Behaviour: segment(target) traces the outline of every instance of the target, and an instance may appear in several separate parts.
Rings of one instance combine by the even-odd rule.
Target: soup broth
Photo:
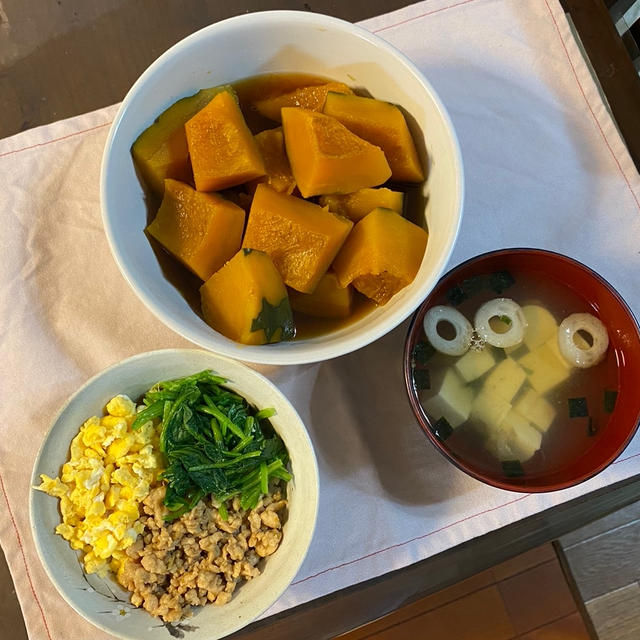
[[[433,350],[423,330],[413,352],[412,367],[414,382],[422,407],[436,436],[444,443],[454,457],[471,462],[480,472],[499,477],[525,476],[529,478],[561,471],[599,444],[606,424],[613,409],[619,385],[619,373],[616,352],[610,345],[603,360],[593,367],[584,369],[569,366],[565,361],[566,376],[543,393],[532,387],[531,351],[524,343],[507,349],[486,346],[496,362],[485,372],[468,383],[461,378],[467,399],[471,397],[469,417],[453,428],[434,406],[434,394],[438,393],[437,383],[447,371],[451,371],[463,356],[450,356]],[[563,283],[535,273],[514,271],[483,275],[468,279],[433,304],[450,305],[459,311],[473,324],[476,312],[482,304],[497,297],[510,298],[522,307],[526,305],[539,305],[550,312],[558,325],[568,316],[575,313],[595,314],[593,309],[574,291]],[[531,456],[518,456],[496,450],[493,429],[498,429],[500,425],[487,426],[487,422],[478,418],[479,397],[492,373],[509,357],[526,375],[510,401],[510,409],[522,409],[525,395],[542,397],[549,408],[550,424],[546,430],[535,428],[542,436],[540,446]],[[533,413],[522,412],[519,417],[531,424]],[[504,415],[504,411],[495,411],[496,416]]]

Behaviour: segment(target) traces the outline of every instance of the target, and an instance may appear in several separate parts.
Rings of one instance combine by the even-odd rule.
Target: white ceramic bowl
[[[146,305],[170,328],[206,349],[246,361],[275,364],[291,364],[317,361],[339,356],[366,345],[387,333],[413,312],[437,282],[450,256],[461,220],[463,197],[463,171],[458,143],[447,112],[429,82],[405,56],[382,39],[361,28],[335,18],[306,12],[270,11],[239,16],[211,25],[185,38],[162,55],[142,74],[125,98],[112,125],[104,153],[101,178],[101,199],[104,225],[114,257],[127,281]],[[425,218],[430,234],[427,251],[415,280],[386,305],[347,327],[322,337],[266,346],[246,346],[234,342],[213,331],[191,308],[165,276],[143,231],[148,216],[143,193],[129,150],[138,135],[165,109],[180,98],[204,88],[267,72],[305,72],[328,77],[369,91],[373,97],[401,105],[412,118],[410,126],[430,175],[424,188],[427,199]]]
[[[305,556],[313,534],[318,505],[318,471],[312,445],[303,423],[293,407],[271,382],[255,371],[237,362],[200,350],[157,350],[137,355],[107,369],[91,379],[71,397],[56,417],[38,455],[32,474],[32,486],[39,485],[41,472],[55,478],[68,456],[70,442],[86,419],[93,415],[102,415],[107,401],[119,392],[138,398],[157,381],[184,376],[205,369],[212,369],[229,380],[227,385],[259,408],[274,407],[277,413],[270,421],[286,444],[290,455],[293,480],[288,483],[289,515],[283,529],[283,538],[279,549],[265,561],[263,574],[239,587],[229,603],[221,607],[211,605],[202,607],[186,624],[194,628],[184,635],[191,640],[212,640],[236,631],[256,618],[280,596],[295,576]],[[75,610],[95,626],[117,637],[140,640],[170,640],[170,630],[145,611],[128,605],[128,595],[113,580],[84,575],[76,553],[62,537],[53,532],[61,519],[57,499],[32,489],[30,496],[30,514],[32,533],[38,553],[49,576],[60,593]]]

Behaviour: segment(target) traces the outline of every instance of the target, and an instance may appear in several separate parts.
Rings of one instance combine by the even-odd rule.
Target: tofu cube
[[[506,356],[511,357],[516,360],[521,357],[529,351],[524,341],[520,343],[511,347],[505,347],[503,350]]]
[[[560,351],[558,343],[557,335],[547,341],[545,344],[547,348],[551,351],[556,358],[559,364],[564,368],[568,370],[573,366],[565,360]],[[581,337],[579,333],[574,333],[574,341],[579,348],[585,349],[589,347],[588,343]]]
[[[538,429],[541,433],[546,433],[553,421],[556,415],[556,410],[545,398],[541,396],[532,389],[526,389],[519,399],[514,405],[514,410],[529,420],[534,427]]]
[[[553,315],[545,308],[539,305],[531,304],[522,306],[523,313],[527,322],[527,327],[524,338],[524,342],[530,351],[539,347],[548,341],[557,338],[558,325]]]
[[[447,369],[438,377],[431,379],[431,391],[434,395],[422,402],[423,407],[429,416],[437,420],[444,417],[452,428],[456,428],[468,419],[474,394],[473,390],[467,387],[452,367]]]
[[[477,421],[489,433],[495,432],[511,409],[512,405],[502,397],[487,389],[486,384],[473,401],[471,408],[470,418]]]
[[[495,363],[495,359],[491,351],[491,348],[487,346],[480,351],[471,349],[464,355],[458,359],[454,365],[456,372],[461,376],[464,381],[468,383],[482,376],[493,367]]]
[[[485,443],[487,450],[500,461],[515,460],[517,456],[513,449],[511,444],[512,434],[512,430],[508,428],[499,427],[496,431],[491,434]]]
[[[531,351],[518,360],[521,367],[526,371],[529,382],[534,389],[540,394],[544,394],[565,380],[569,377],[569,367],[557,350],[557,344],[554,350],[555,341],[550,341]]]
[[[510,433],[509,438],[509,444],[511,448],[520,462],[524,462],[531,458],[541,446],[542,438],[542,434],[531,425],[529,421],[515,410],[511,410],[506,416],[500,427]]]
[[[510,403],[526,379],[526,372],[520,367],[516,361],[508,357],[499,363],[491,372],[488,376],[484,384],[483,388],[502,398],[507,402]]]

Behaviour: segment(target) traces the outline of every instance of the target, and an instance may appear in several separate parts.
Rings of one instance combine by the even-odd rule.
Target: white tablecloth
[[[599,95],[557,0],[429,0],[363,23],[404,51],[429,78],[450,112],[460,140],[466,172],[466,201],[462,228],[450,266],[480,252],[508,246],[541,247],[563,252],[590,265],[611,282],[640,315],[640,178]],[[31,639],[106,638],[75,614],[57,593],[41,567],[30,535],[27,506],[31,466],[50,420],[67,396],[90,376],[124,357],[153,348],[190,346],[149,313],[123,280],[110,254],[101,224],[98,193],[100,156],[116,106],[28,131],[0,142],[0,224],[4,257],[0,271],[0,490],[0,540],[10,566]],[[637,473],[640,437],[636,438],[613,466],[578,488],[545,495],[512,494],[487,487],[464,475],[440,456],[419,431],[406,401],[400,368],[406,323],[381,340],[353,354],[320,364],[283,368],[260,368],[285,391],[307,424],[317,452],[322,480],[318,525],[309,553],[295,581],[268,613],[276,612],[409,564],[504,525]]]

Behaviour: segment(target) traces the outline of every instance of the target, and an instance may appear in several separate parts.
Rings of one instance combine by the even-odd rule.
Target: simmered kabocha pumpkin
[[[371,98],[329,92],[323,109],[324,113],[337,119],[356,135],[381,148],[384,152],[392,171],[392,180],[403,182],[420,182],[424,180],[424,174],[416,148],[402,111],[396,105]]]
[[[284,193],[291,194],[296,185],[285,150],[282,128],[278,127],[260,132],[254,136],[260,153],[265,163],[266,175],[247,183],[248,190],[254,191],[258,183],[265,182],[276,191]]]
[[[256,110],[264,116],[277,122],[281,122],[281,107],[299,107],[315,111],[322,111],[328,91],[347,94],[353,94],[352,90],[345,84],[338,82],[330,82],[328,83],[297,88],[290,92],[256,101],[254,105]]]
[[[420,267],[427,241],[427,232],[401,217],[411,193],[388,188],[387,181],[410,182],[423,180],[424,172],[402,111],[394,105],[357,95],[345,84],[306,74],[286,73],[257,76],[228,85],[203,90],[170,106],[134,143],[131,154],[148,189],[164,199],[148,231],[174,257],[205,282],[200,289],[203,317],[215,330],[240,343],[259,344],[294,338],[293,307],[301,339],[327,334],[368,313],[375,304],[383,304],[414,279]],[[193,294],[191,277],[179,283],[186,298]]]
[[[265,184],[259,184],[254,195],[242,247],[258,249],[267,253],[272,259],[287,285],[303,293],[309,293],[313,291],[335,257],[353,226],[350,220],[332,213],[313,203],[290,195],[278,193]]]
[[[386,304],[393,295],[412,282],[420,267],[427,243],[427,231],[410,222],[394,211],[378,207],[358,222],[336,258],[332,266],[336,273],[340,287],[352,284],[359,291],[380,305]]]
[[[348,318],[352,311],[353,297],[353,290],[351,286],[343,287],[339,286],[336,274],[329,270],[321,278],[313,293],[305,294],[294,291],[290,291],[290,301],[292,309],[310,316],[326,318]]]
[[[378,207],[387,208],[402,214],[404,197],[403,193],[385,188],[365,188],[349,194],[333,194],[320,196],[319,201],[320,206],[328,206],[330,211],[344,216],[356,222]]]
[[[157,196],[163,196],[164,178],[171,178],[185,182],[190,182],[192,174],[184,126],[186,122],[205,106],[220,92],[234,92],[228,84],[223,86],[204,89],[193,95],[179,100],[158,116],[153,124],[143,131],[134,143],[131,150],[134,160],[146,183]]]
[[[266,174],[265,166],[254,138],[247,126],[234,94],[225,91],[219,93],[202,109],[185,123],[185,129],[195,184],[198,191],[216,191],[240,184]]]
[[[203,193],[195,190],[187,184],[166,178],[162,203],[153,222],[147,227],[147,231],[161,243],[168,251],[201,279],[206,280],[240,249],[245,219],[244,210],[215,193]]]
[[[200,289],[203,314],[206,322],[215,330],[231,339],[245,344],[258,345],[294,339],[295,329],[286,288],[278,271],[269,256],[261,251],[246,248],[240,250],[235,256],[205,282]]]
[[[325,194],[338,193],[351,193],[362,188],[377,186],[385,182],[392,175],[383,150],[352,133],[343,125],[334,118],[309,110],[298,108],[286,107],[281,110],[286,151],[297,186],[304,198]]]

